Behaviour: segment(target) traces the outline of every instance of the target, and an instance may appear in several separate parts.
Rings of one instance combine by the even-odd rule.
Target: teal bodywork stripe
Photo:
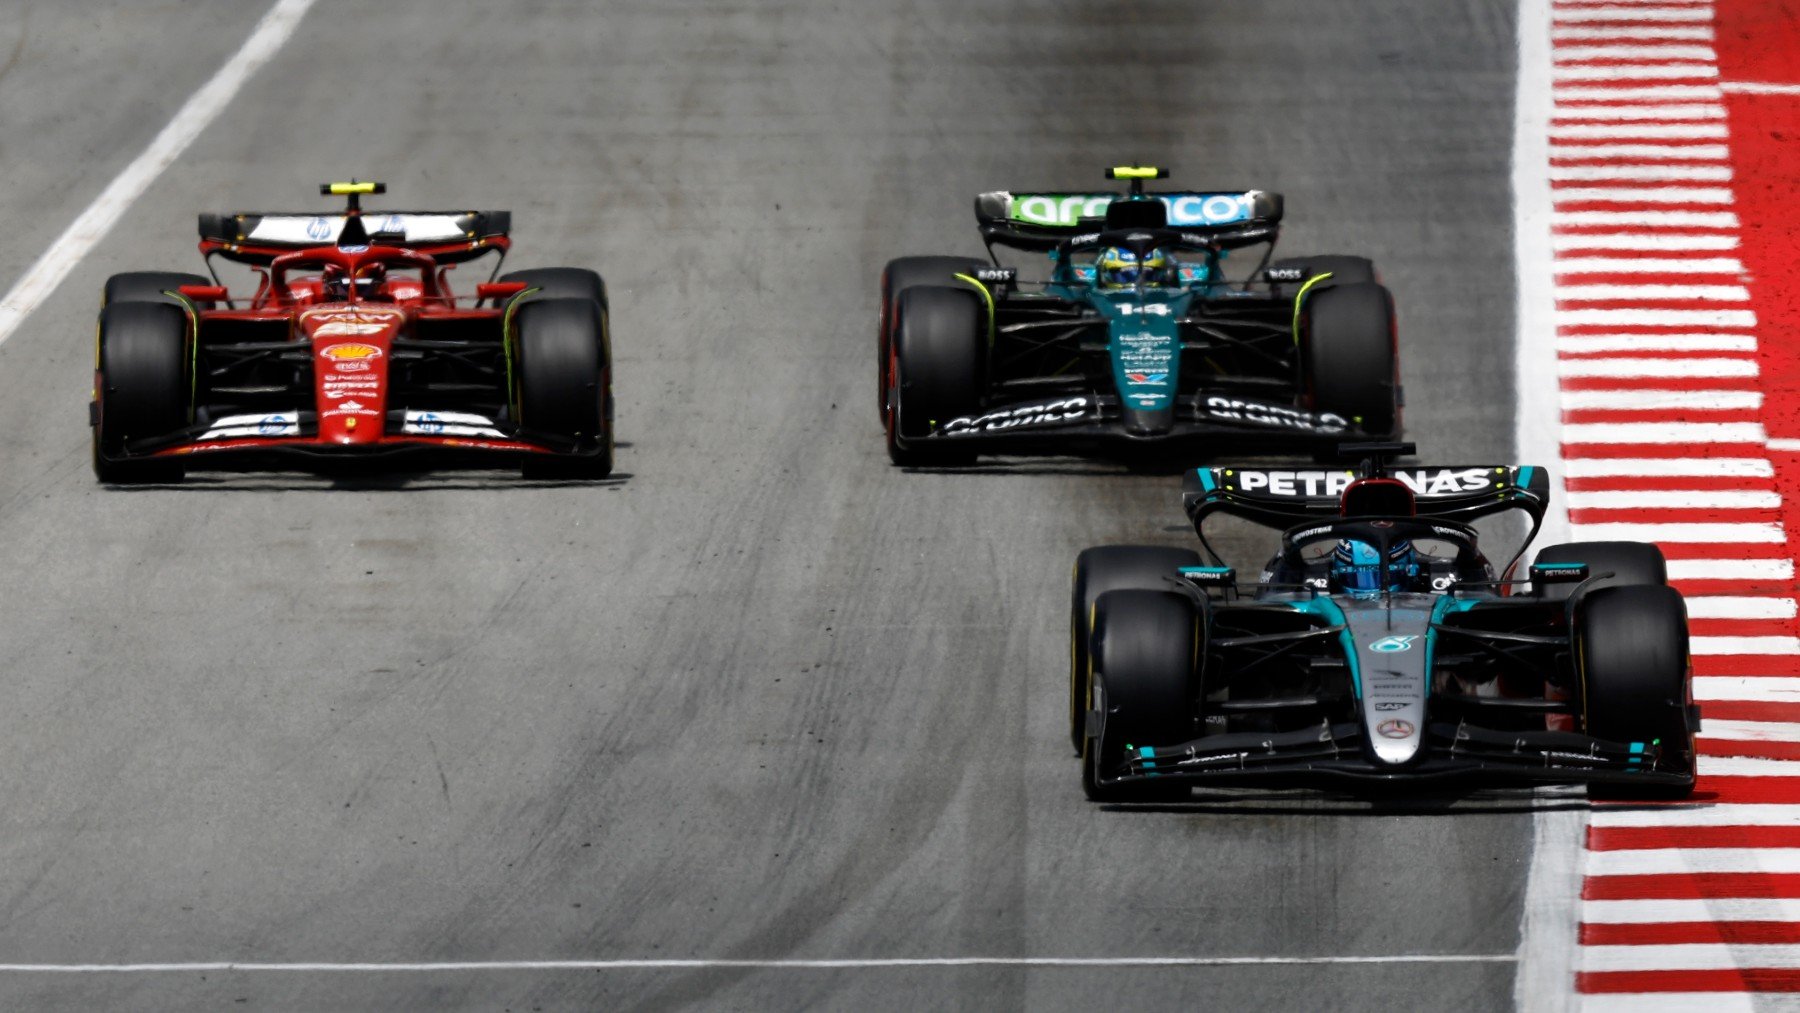
[[[1211,492],[1218,487],[1211,468],[1198,468],[1197,472],[1203,491]]]
[[[1223,566],[1183,566],[1178,568],[1178,572],[1185,574],[1188,573],[1207,574],[1214,573],[1225,573],[1232,572],[1232,568]]]
[[[1465,599],[1446,594],[1434,603],[1427,630],[1425,643],[1424,666],[1427,682],[1427,694],[1429,694],[1434,674],[1434,655],[1437,632],[1435,628],[1448,614],[1465,612],[1479,604],[1482,599]]]
[[[1521,488],[1529,488],[1531,480],[1536,469],[1535,466],[1521,466],[1518,471],[1517,476],[1517,486]]]
[[[1321,595],[1309,601],[1289,603],[1295,610],[1312,615],[1325,621],[1328,625],[1340,627],[1340,642],[1352,676],[1354,693],[1358,699],[1362,698],[1359,664],[1354,639],[1349,631],[1346,618],[1340,607],[1331,598]]]

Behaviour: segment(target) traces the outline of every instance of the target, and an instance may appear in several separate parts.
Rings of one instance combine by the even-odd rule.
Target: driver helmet
[[[1417,577],[1418,568],[1412,543],[1406,540],[1395,542],[1389,548],[1388,557],[1384,564],[1376,547],[1360,540],[1342,539],[1337,543],[1331,559],[1329,578],[1332,590],[1356,592],[1402,591]]]
[[[332,264],[325,266],[320,277],[319,289],[322,300],[328,302],[349,302],[350,283],[348,274],[340,267]]]
[[[1141,259],[1130,250],[1115,246],[1102,249],[1096,263],[1096,276],[1099,287],[1112,288],[1131,286],[1138,284],[1169,286],[1178,284],[1179,266],[1175,257],[1167,251],[1159,248],[1148,250]]]

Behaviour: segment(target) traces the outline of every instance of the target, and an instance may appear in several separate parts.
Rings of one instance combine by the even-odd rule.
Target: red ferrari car
[[[161,272],[115,274],[106,284],[99,321],[94,396],[90,411],[95,473],[106,483],[178,482],[189,468],[262,466],[284,454],[318,458],[433,451],[440,455],[497,455],[538,475],[599,478],[612,471],[613,437],[608,301],[601,277],[590,269],[556,268],[517,271],[474,285],[472,294],[456,294],[448,277],[456,265],[509,250],[509,212],[364,212],[359,198],[386,192],[380,182],[325,183],[320,193],[347,197],[342,214],[276,213],[201,214],[199,248],[213,277]],[[254,295],[234,297],[218,279],[214,257],[244,265],[258,277]]]

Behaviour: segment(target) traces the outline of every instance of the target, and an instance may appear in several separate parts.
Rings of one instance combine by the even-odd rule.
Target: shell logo
[[[345,361],[373,359],[382,356],[382,350],[370,344],[358,343],[339,343],[322,348],[319,354],[323,357],[341,362]]]

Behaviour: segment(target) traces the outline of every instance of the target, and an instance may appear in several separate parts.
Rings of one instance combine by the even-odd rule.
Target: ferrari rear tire
[[[1280,259],[1270,263],[1267,272],[1300,272],[1300,278],[1294,284],[1303,284],[1322,275],[1330,276],[1313,284],[1313,289],[1376,282],[1378,278],[1372,261],[1365,257],[1349,255],[1319,255],[1310,257]]]
[[[185,285],[214,286],[215,282],[209,278],[195,274],[171,272],[126,272],[110,276],[103,286],[102,307],[124,302],[148,302],[181,305],[181,300],[172,294]],[[200,304],[205,308],[211,308],[211,302]]]
[[[1590,577],[1611,572],[1611,577],[1604,577],[1587,584],[1590,591],[1602,588],[1644,585],[1661,586],[1667,584],[1667,570],[1665,558],[1659,547],[1649,543],[1620,541],[1597,541],[1558,544],[1545,547],[1536,554],[1535,563],[1578,562],[1588,565]],[[1536,589],[1539,597],[1552,600],[1566,600],[1574,593],[1576,583],[1547,584]]]
[[[1369,438],[1383,438],[1395,435],[1399,420],[1397,359],[1393,302],[1390,292],[1378,284],[1366,282],[1332,287],[1309,294],[1300,308],[1300,347],[1304,385],[1313,412],[1334,414],[1358,424]]]
[[[1174,591],[1116,590],[1099,596],[1094,612],[1092,706],[1101,715],[1097,734],[1083,739],[1082,784],[1088,799],[1103,802],[1185,801],[1191,794],[1186,782],[1150,780],[1108,785],[1101,778],[1124,763],[1128,749],[1189,742],[1199,734],[1194,705],[1197,683],[1196,660],[1204,655],[1202,618],[1193,599]]]
[[[180,462],[156,458],[122,459],[126,441],[168,435],[185,428],[191,421],[191,388],[188,367],[187,314],[168,302],[119,301],[105,306],[100,313],[96,386],[97,414],[93,434],[92,463],[98,480],[108,484],[127,484],[180,481],[186,471]]]
[[[1110,591],[1126,589],[1168,590],[1181,567],[1200,565],[1198,553],[1191,549],[1128,545],[1094,547],[1083,550],[1078,556],[1073,571],[1070,620],[1071,638],[1069,690],[1069,714],[1071,741],[1076,754],[1081,753],[1086,733],[1087,693],[1093,613],[1099,596]]]
[[[1670,767],[1686,775],[1684,784],[1653,786],[1649,791],[1624,785],[1623,792],[1635,796],[1650,794],[1682,796],[1692,791],[1694,772],[1694,730],[1690,723],[1691,703],[1687,617],[1681,594],[1666,586],[1641,584],[1601,588],[1584,595],[1579,605],[1575,645],[1583,697],[1584,728],[1589,735],[1613,742],[1659,744]],[[1619,793],[1617,785],[1595,785],[1591,794]]]
[[[501,275],[496,281],[503,283],[522,282],[530,286],[525,298],[530,301],[557,299],[589,299],[606,307],[608,302],[604,281],[598,273],[589,269],[557,267],[520,270]]]
[[[899,295],[891,354],[893,358],[890,400],[893,407],[885,424],[890,461],[899,466],[951,466],[973,463],[975,452],[959,447],[945,447],[939,442],[913,442],[931,432],[933,424],[979,411],[984,353],[984,307],[974,291],[938,286],[912,286]]]
[[[517,310],[513,322],[519,424],[528,431],[572,440],[577,448],[575,456],[528,458],[524,471],[538,476],[601,478],[611,473],[613,462],[610,365],[605,308],[598,302],[585,297],[545,299],[526,303]]]
[[[896,298],[900,292],[917,285],[956,287],[961,284],[955,276],[960,273],[971,275],[984,266],[983,262],[972,258],[940,255],[899,257],[888,262],[882,273],[880,281],[880,315],[878,325],[878,401],[881,418],[885,424],[889,411],[891,343]]]

